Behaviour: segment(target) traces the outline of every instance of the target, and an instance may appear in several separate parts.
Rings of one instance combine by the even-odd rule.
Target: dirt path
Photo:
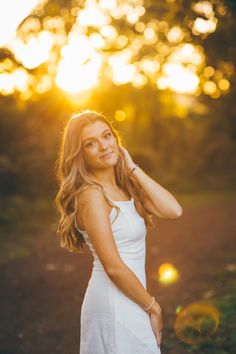
[[[90,276],[92,265],[92,258],[86,246],[84,255],[72,254],[58,247],[57,240],[53,231],[33,235],[35,248],[32,256],[24,260],[12,261],[0,267],[1,285],[0,295],[1,299],[0,354],[79,354],[79,323],[80,309],[83,297]],[[184,209],[182,218],[175,220],[168,220],[158,219],[156,228],[147,234],[147,261],[146,265],[148,290],[158,298],[163,307],[166,332],[166,336],[173,331],[176,305],[184,306],[220,289],[224,285],[219,277],[220,272],[229,264],[236,262],[235,257],[236,243],[235,239],[236,227],[236,202]],[[168,285],[159,284],[155,276],[159,266],[165,262],[172,262],[180,272],[180,278],[176,283]],[[185,354],[170,350],[164,354]]]

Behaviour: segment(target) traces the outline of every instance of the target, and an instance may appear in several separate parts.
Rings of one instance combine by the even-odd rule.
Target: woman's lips
[[[101,159],[105,159],[110,157],[113,153],[114,152],[109,152],[111,153],[108,153],[102,156]]]

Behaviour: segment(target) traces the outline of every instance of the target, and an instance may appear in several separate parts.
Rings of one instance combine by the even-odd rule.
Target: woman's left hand
[[[135,165],[135,164],[132,159],[129,153],[124,147],[120,146],[119,145],[119,149],[121,152],[122,156],[123,156],[126,168],[128,171],[132,170],[132,169]]]

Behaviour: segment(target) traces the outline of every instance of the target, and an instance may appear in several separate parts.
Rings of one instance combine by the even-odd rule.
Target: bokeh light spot
[[[115,113],[115,119],[118,121],[124,121],[126,119],[126,115],[124,111],[120,110],[117,110]]]
[[[163,263],[159,268],[159,272],[158,270],[159,276],[159,282],[166,284],[172,283],[177,281],[179,277],[179,274],[177,269],[170,263]]]
[[[229,81],[225,79],[221,79],[218,83],[218,88],[219,86],[220,90],[225,91],[229,89],[230,87],[230,83]]]
[[[216,84],[212,81],[208,80],[210,81],[206,81],[203,86],[203,88],[204,92],[208,95],[212,95],[217,89]]]

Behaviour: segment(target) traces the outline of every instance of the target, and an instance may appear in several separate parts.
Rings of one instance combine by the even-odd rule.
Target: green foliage
[[[236,289],[235,272],[231,277],[225,273],[221,275],[224,286],[222,293],[218,293],[215,297],[211,299],[211,303],[220,311],[220,323],[218,328],[214,334],[205,338],[203,342],[193,345],[182,342],[176,337],[174,332],[171,333],[163,344],[163,350],[165,353],[179,353],[183,354],[187,353],[208,354],[225,354],[234,353],[236,344],[235,331],[236,305]],[[198,339],[199,333],[195,331],[191,328],[187,328],[187,333],[185,334],[189,337]],[[208,331],[214,323],[209,322],[202,325],[201,329]],[[174,352],[172,350],[174,347]]]

